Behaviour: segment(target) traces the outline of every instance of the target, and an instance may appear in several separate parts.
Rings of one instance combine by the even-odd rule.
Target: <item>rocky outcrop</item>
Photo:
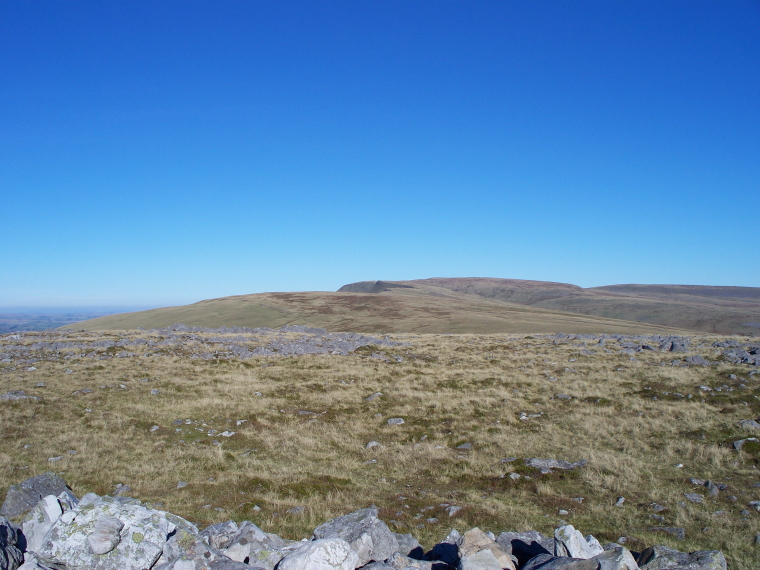
[[[585,536],[569,524],[556,529],[552,538],[534,531],[501,533],[498,538],[475,527],[462,534],[454,530],[426,553],[413,536],[393,533],[379,517],[377,508],[366,508],[330,520],[314,529],[312,540],[291,541],[265,531],[247,520],[240,524],[230,521],[209,526],[201,532],[191,523],[173,514],[151,508],[132,498],[88,495],[78,502],[61,480],[56,480],[47,475],[12,487],[10,504],[18,504],[19,490],[42,489],[41,482],[64,492],[44,496],[26,513],[21,530],[0,515],[0,570],[357,570],[569,570],[726,570],[726,562],[721,551],[682,552],[665,546],[648,547],[637,557],[620,544],[608,544],[603,548],[592,535]]]

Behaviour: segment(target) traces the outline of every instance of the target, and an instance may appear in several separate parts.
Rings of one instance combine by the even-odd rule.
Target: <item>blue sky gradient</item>
[[[2,214],[0,306],[159,306],[262,291],[331,290],[357,280],[481,276],[559,281],[591,286],[620,283],[665,283],[760,286],[760,1],[609,2],[411,1],[44,2],[32,1],[0,3],[0,206]]]

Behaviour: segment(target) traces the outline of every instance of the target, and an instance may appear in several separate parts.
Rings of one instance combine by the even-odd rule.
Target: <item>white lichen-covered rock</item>
[[[97,520],[93,532],[87,537],[87,541],[93,553],[97,555],[105,554],[113,550],[121,541],[121,531],[124,525],[120,520],[113,517],[106,516]]]
[[[623,547],[618,547],[604,552],[592,558],[597,561],[599,565],[599,570],[639,570],[639,566],[630,551]]]
[[[26,553],[24,563],[18,567],[18,570],[51,570],[50,568],[41,564],[33,553]]]
[[[233,536],[230,543],[222,552],[231,559],[240,562],[244,562],[251,557],[251,552],[262,549],[278,549],[294,542],[282,538],[274,534],[267,533],[254,524],[249,521],[244,521],[240,526],[237,533]]]
[[[22,530],[27,541],[26,548],[27,552],[37,552],[42,545],[45,537],[47,533],[53,525],[63,513],[63,508],[57,497],[51,495],[42,498],[39,502],[25,517],[22,524]]]
[[[399,549],[398,540],[383,521],[379,519],[377,509],[367,508],[333,519],[321,525],[314,530],[314,539],[322,539],[334,537],[340,538],[348,542],[359,557],[360,562],[359,566],[364,565],[371,561],[383,561]]]
[[[225,522],[208,526],[204,530],[200,532],[200,536],[206,539],[209,545],[218,549],[223,549],[228,547],[238,532],[239,528],[235,521],[230,520]]]
[[[433,562],[413,559],[398,552],[396,552],[388,558],[385,562],[388,566],[397,570],[401,570],[411,568],[421,570],[433,570]]]
[[[37,555],[44,565],[64,567],[68,570],[142,570],[152,567],[162,555],[169,536],[177,527],[174,521],[182,521],[179,517],[145,507],[135,500],[119,497],[98,497],[88,493],[77,507],[61,515],[47,533]],[[99,521],[107,517],[117,520],[123,525],[118,534],[118,542],[111,551],[101,554],[94,553],[88,538],[95,532]]]
[[[18,544],[19,540],[19,529],[2,515],[0,515],[0,570],[16,570],[24,562],[24,558]]]
[[[153,570],[209,570],[215,563],[230,562],[234,562],[217,549],[210,546],[206,541],[205,537],[185,535],[192,538],[191,544],[182,544],[182,550],[180,555],[165,563],[160,563],[155,566]]]
[[[592,535],[586,535],[585,539],[590,549],[598,553],[605,551],[603,547],[596,538]]]
[[[494,554],[490,550],[485,549],[461,558],[458,566],[458,570],[502,570],[502,567]]]
[[[284,557],[277,566],[277,570],[354,570],[362,565],[359,556],[347,541],[336,537],[320,539],[305,543],[293,552]]]
[[[303,547],[304,542],[293,542],[281,547],[272,547],[255,549],[251,551],[247,562],[249,565],[267,570],[273,570],[282,559],[286,556],[297,551]]]
[[[406,556],[420,557],[423,553],[423,550],[418,540],[410,534],[405,534],[393,533],[397,540],[398,546],[398,552]]]
[[[582,534],[571,525],[565,525],[555,529],[555,556],[560,557],[568,557],[580,559],[588,559],[602,553],[603,549],[596,540],[590,545]]]
[[[509,554],[502,549],[493,539],[480,529],[476,527],[464,533],[458,545],[458,550],[460,561],[483,551],[490,551],[500,568],[508,570],[515,570],[516,567]],[[477,559],[490,560],[490,558],[485,556]],[[471,562],[470,567],[474,567],[475,562]]]

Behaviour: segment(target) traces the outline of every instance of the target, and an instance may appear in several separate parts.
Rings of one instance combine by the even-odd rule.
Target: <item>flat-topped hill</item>
[[[760,288],[662,285],[617,285],[585,289],[572,284],[491,278],[433,278],[407,281],[365,281],[345,285],[337,292],[291,292],[244,295],[206,300],[189,305],[108,316],[66,326],[70,329],[88,328],[93,330],[158,328],[177,323],[207,327],[234,326],[275,328],[291,324],[302,324],[337,331],[375,332],[482,333],[511,332],[626,333],[698,331],[726,334],[754,334],[760,332]]]

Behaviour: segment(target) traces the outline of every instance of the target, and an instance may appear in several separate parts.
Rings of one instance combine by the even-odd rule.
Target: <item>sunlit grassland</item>
[[[707,367],[672,367],[673,354],[644,350],[632,360],[613,343],[584,347],[578,340],[560,341],[516,335],[395,335],[411,344],[385,350],[389,362],[369,357],[375,349],[363,349],[350,356],[265,357],[248,360],[191,360],[169,352],[161,356],[95,360],[83,358],[37,363],[35,371],[3,369],[0,391],[25,390],[42,400],[0,403],[0,489],[49,469],[63,474],[76,493],[111,494],[118,483],[132,487],[128,494],[203,525],[228,519],[251,520],[266,530],[297,539],[331,517],[374,503],[395,531],[413,533],[427,547],[443,537],[451,526],[463,530],[476,526],[493,531],[536,529],[548,534],[562,519],[605,542],[628,536],[631,550],[664,543],[682,550],[723,549],[732,568],[755,568],[759,558],[753,537],[760,531],[760,514],[746,504],[760,498],[760,449],[750,443],[737,452],[728,443],[754,434],[741,431],[737,421],[760,416],[760,384],[746,367],[723,363]],[[584,469],[541,475],[521,461],[530,457],[590,461]],[[689,476],[725,483],[730,488],[698,505],[685,500],[684,492],[707,492],[688,483]],[[714,337],[694,337],[695,353],[715,361],[719,352],[709,347]],[[646,529],[661,526],[684,526],[687,539],[682,542]],[[702,385],[732,387],[731,391],[702,392]],[[441,505],[464,507],[451,519]],[[388,418],[404,418],[402,426],[388,427]],[[659,514],[651,509],[653,501],[668,507]],[[383,447],[366,450],[368,441],[378,441]],[[665,524],[649,518],[654,513],[665,517]],[[288,514],[296,506],[306,507],[302,514]],[[623,507],[613,506],[620,495],[626,498]],[[520,414],[542,415],[521,421]],[[470,451],[455,448],[470,442]]]

